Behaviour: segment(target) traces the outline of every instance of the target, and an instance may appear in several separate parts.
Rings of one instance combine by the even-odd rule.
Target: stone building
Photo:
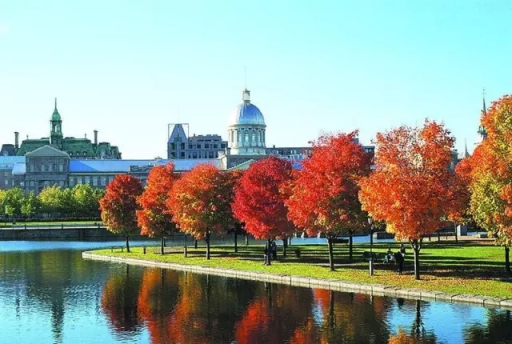
[[[45,137],[38,139],[29,139],[23,140],[19,146],[19,133],[15,131],[15,137],[14,144],[3,144],[0,150],[0,156],[23,156],[28,153],[45,146],[49,145],[59,150],[65,152],[71,157],[76,157],[92,159],[121,159],[121,154],[117,146],[113,146],[108,142],[98,142],[98,131],[94,129],[94,142],[86,138],[64,137],[62,127],[62,119],[57,107],[57,102],[55,98],[55,108],[50,120],[50,133],[49,137]]]
[[[197,135],[190,136],[185,133],[184,127],[185,123],[178,123],[174,125],[172,132],[169,136],[167,144],[168,159],[213,159],[217,158],[220,151],[224,151],[227,146],[227,142],[222,140],[220,135]]]

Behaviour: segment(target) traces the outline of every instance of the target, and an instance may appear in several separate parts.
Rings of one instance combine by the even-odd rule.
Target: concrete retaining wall
[[[29,240],[52,239],[74,239],[81,240],[93,238],[122,238],[121,236],[115,235],[104,228],[100,227],[91,227],[87,228],[49,228],[27,229],[0,229],[0,240]]]
[[[512,299],[506,298],[496,298],[484,296],[478,296],[466,294],[452,294],[435,291],[430,291],[418,289],[401,288],[377,284],[366,284],[336,280],[320,279],[305,277],[256,272],[246,271],[231,269],[207,267],[195,265],[184,265],[171,263],[112,256],[99,255],[89,252],[83,252],[81,257],[88,259],[129,264],[136,265],[161,268],[198,273],[266,282],[278,283],[302,287],[326,289],[343,292],[352,292],[380,296],[397,297],[416,300],[437,301],[471,304],[482,306],[489,308],[498,308],[512,310]]]

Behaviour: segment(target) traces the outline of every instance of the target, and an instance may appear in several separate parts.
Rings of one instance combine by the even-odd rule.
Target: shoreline
[[[195,273],[208,274],[217,276],[283,284],[292,286],[325,289],[343,292],[353,292],[376,296],[397,297],[408,299],[428,301],[437,301],[475,305],[496,309],[512,310],[512,299],[506,298],[499,298],[466,294],[455,294],[411,288],[402,288],[380,284],[374,284],[360,283],[337,280],[324,279],[287,275],[246,271],[222,268],[215,268],[198,265],[188,265],[131,258],[124,258],[116,256],[94,254],[92,251],[83,251],[82,258],[86,259],[143,266],[148,267],[155,267]]]

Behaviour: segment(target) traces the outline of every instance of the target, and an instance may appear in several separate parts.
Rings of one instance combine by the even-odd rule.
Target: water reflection
[[[467,305],[418,301],[295,287],[165,270],[83,260],[79,250],[54,250],[4,251],[0,249],[0,318],[2,322],[2,336],[0,341],[12,342],[63,343],[73,342],[88,343],[132,342],[149,343],[411,343],[459,342],[476,343],[506,343],[512,336],[512,321],[510,312]]]

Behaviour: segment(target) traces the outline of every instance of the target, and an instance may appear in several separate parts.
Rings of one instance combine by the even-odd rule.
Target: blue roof
[[[12,168],[16,163],[25,162],[25,157],[23,156],[0,156],[0,167],[1,169]]]
[[[22,175],[26,173],[26,166],[25,162],[19,162],[15,164],[12,170],[12,174],[15,175]]]
[[[228,125],[243,125],[250,124],[265,125],[264,117],[259,109],[254,105],[250,103],[242,103],[236,108],[229,121]]]
[[[126,173],[130,172],[130,166],[152,166],[163,165],[171,161],[174,163],[176,171],[187,171],[200,164],[210,163],[220,168],[221,166],[220,160],[216,159],[179,159],[169,160],[165,159],[153,160],[120,160],[116,159],[100,160],[89,160],[71,159],[69,165],[69,173],[95,173],[99,172],[116,173]]]

